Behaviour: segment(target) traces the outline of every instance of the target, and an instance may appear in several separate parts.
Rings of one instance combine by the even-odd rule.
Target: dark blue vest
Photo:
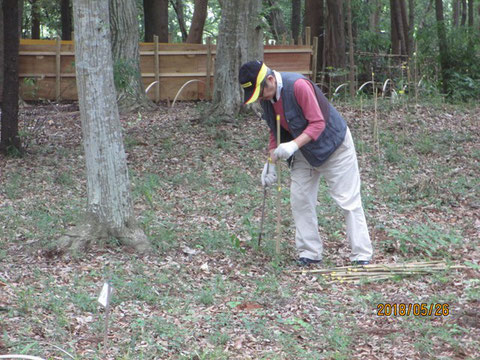
[[[325,162],[329,157],[341,144],[345,137],[347,125],[343,118],[334,107],[330,104],[321,91],[318,86],[311,82],[314,88],[319,105],[324,117],[326,125],[324,130],[317,139],[306,144],[300,150],[309,163],[315,167],[319,166]],[[283,84],[281,92],[281,97],[286,120],[290,131],[288,132],[281,128],[281,143],[290,141],[297,137],[304,131],[308,124],[303,114],[301,107],[297,103],[294,93],[294,84],[297,79],[307,79],[300,74],[285,72],[281,72]],[[264,112],[263,116],[276,139],[277,134],[275,117],[276,115],[272,103],[269,101],[260,101]]]

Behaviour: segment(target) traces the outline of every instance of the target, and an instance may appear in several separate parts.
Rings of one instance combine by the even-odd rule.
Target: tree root
[[[68,230],[57,242],[57,251],[62,253],[66,252],[76,254],[86,252],[92,244],[97,244],[104,245],[109,237],[115,237],[121,244],[133,249],[136,253],[144,254],[151,250],[151,246],[143,230],[137,225],[128,225],[120,229],[113,230],[104,225],[90,221],[78,225]]]

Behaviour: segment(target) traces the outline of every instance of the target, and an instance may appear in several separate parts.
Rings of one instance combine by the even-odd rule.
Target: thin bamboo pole
[[[281,227],[281,163],[278,159],[277,164],[277,215],[276,230],[277,234],[276,241],[276,254],[279,255],[280,253],[280,249]],[[281,140],[280,115],[276,115],[277,137],[277,148],[280,144]]]
[[[318,47],[318,37],[314,37],[313,44],[312,53],[313,51],[312,60],[312,80],[315,84],[316,83],[317,75]]]
[[[155,82],[156,80],[155,89],[155,102],[158,103],[160,99],[160,88],[159,77],[160,79],[159,72],[159,56],[158,51],[159,53],[159,37],[156,35],[154,35],[154,64]]]

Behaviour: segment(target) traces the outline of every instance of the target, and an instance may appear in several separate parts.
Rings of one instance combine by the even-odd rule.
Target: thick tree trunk
[[[467,0],[462,0],[461,5],[461,26],[465,26],[466,25],[467,13]]]
[[[19,92],[18,69],[19,45],[19,4],[18,0],[2,0],[2,7],[3,12],[4,58],[3,81],[3,93],[1,119],[1,128],[0,151],[5,152],[9,152],[15,149],[21,153],[22,149],[18,131],[18,108]]]
[[[407,39],[405,35],[404,23],[401,8],[402,6],[399,0],[390,0],[391,11],[392,35],[392,49],[394,54],[403,55],[407,55]]]
[[[327,34],[325,52],[326,60],[325,58],[326,65],[335,68],[344,68],[346,64],[346,54],[345,37],[343,7],[343,0],[327,0],[327,8],[328,12],[327,17]]]
[[[302,3],[301,0],[292,0],[292,8],[291,25],[292,37],[296,45],[297,43],[298,45],[298,38],[300,34],[301,22],[302,24],[301,17],[301,7]]]
[[[145,41],[146,42],[153,42],[153,36],[156,35],[159,37],[159,42],[166,43],[168,42],[168,0],[143,0],[144,10]]]
[[[442,78],[442,89],[444,94],[448,94],[449,91],[448,86],[449,79],[448,75],[449,69],[449,59],[447,43],[446,30],[444,18],[443,5],[443,0],[435,0],[435,5],[437,25],[437,30],[439,46],[440,58],[440,63]]]
[[[39,12],[40,10],[39,5],[36,0],[31,0],[31,22],[32,20],[31,29],[31,38],[34,39],[40,39],[40,16]]]
[[[72,17],[70,0],[61,0],[61,16],[62,36],[62,40],[71,40],[72,30]]]
[[[305,0],[305,27],[310,27],[312,37],[318,37],[318,41],[317,68],[318,70],[323,69],[324,62],[325,40],[325,31],[324,0]]]
[[[184,13],[184,6],[182,0],[171,0],[171,3],[176,13],[179,26],[182,36],[182,41],[185,42],[188,36],[188,35],[185,24]]]
[[[219,27],[219,33],[217,43],[217,51],[215,68],[213,100],[210,116],[218,117],[225,121],[233,121],[240,110],[243,103],[243,92],[239,84],[238,75],[240,66],[245,62],[256,59],[263,59],[263,54],[259,51],[263,48],[261,27],[259,22],[260,0],[246,0],[242,1],[230,0],[222,0],[222,15]]]
[[[122,131],[115,96],[111,47],[110,45],[109,14],[108,0],[76,0],[73,2],[75,37],[75,61],[77,85],[82,126],[87,175],[88,219],[85,225],[79,227],[73,232],[62,238],[60,244],[62,248],[70,247],[71,250],[81,250],[94,241],[104,241],[109,237],[115,237],[122,243],[133,247],[140,253],[150,248],[146,236],[135,224],[130,192],[130,185],[125,152],[123,146]]]
[[[208,0],[195,0],[195,4],[193,16],[191,25],[187,39],[186,43],[192,43],[201,44],[202,42],[203,31],[206,19],[208,6]]]
[[[275,0],[267,0],[268,5],[270,6],[270,10],[267,16],[267,20],[270,26],[271,31],[276,41],[280,41],[283,35],[287,35],[288,31],[283,19],[283,14],[281,10],[278,6]]]
[[[140,108],[151,108],[153,104],[150,101],[145,95],[144,86],[142,82],[139,63],[139,39],[137,13],[135,0],[109,0],[110,8],[110,26],[112,42],[112,52],[114,64],[114,69],[115,83],[117,94],[117,100],[119,107],[122,112],[127,112],[136,110]]]

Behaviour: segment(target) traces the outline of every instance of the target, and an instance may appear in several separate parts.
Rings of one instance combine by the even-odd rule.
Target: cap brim
[[[253,90],[245,90],[244,95],[244,105],[249,104],[255,102],[258,98],[260,94],[261,83],[263,82],[267,73],[267,68],[265,64],[262,64],[261,68],[257,76],[256,83],[256,85]]]

